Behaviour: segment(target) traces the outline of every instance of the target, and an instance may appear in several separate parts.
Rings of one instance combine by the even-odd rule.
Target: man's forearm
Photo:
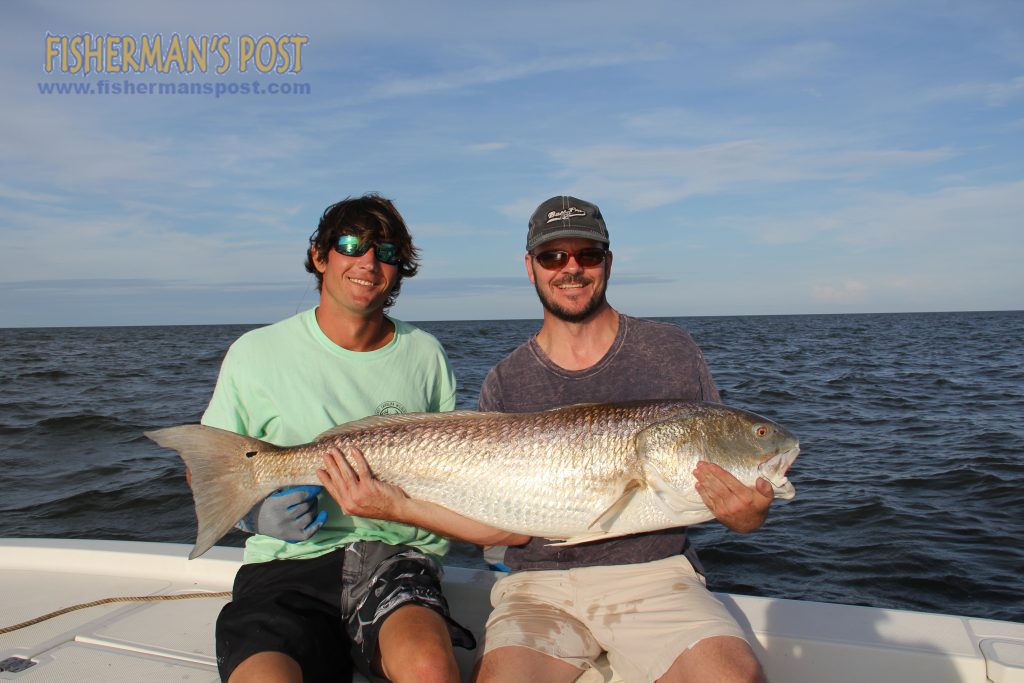
[[[352,463],[335,448],[324,456],[325,468],[317,472],[320,481],[346,514],[363,517],[410,524],[444,536],[479,545],[520,545],[529,541],[529,536],[504,531],[473,520],[440,505],[420,499],[412,499],[399,487],[382,481],[374,476],[360,450],[352,449],[348,455]]]
[[[497,545],[515,546],[524,544],[531,540],[529,536],[501,530],[463,516],[442,506],[423,500],[406,498],[398,515],[404,519],[394,520],[410,524],[447,537],[482,546]]]

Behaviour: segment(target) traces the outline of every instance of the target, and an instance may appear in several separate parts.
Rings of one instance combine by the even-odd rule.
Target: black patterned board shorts
[[[300,663],[306,681],[350,681],[353,668],[349,655],[352,645],[366,668],[374,662],[380,629],[387,616],[405,604],[418,604],[433,610],[445,619],[453,644],[470,650],[477,645],[472,634],[452,619],[440,585],[440,568],[434,560],[409,546],[392,546],[379,542],[361,541],[312,559],[280,560],[242,565],[235,578],[232,601],[223,608],[217,620],[216,637],[218,668],[224,682],[241,662],[254,654],[271,651],[282,652]]]

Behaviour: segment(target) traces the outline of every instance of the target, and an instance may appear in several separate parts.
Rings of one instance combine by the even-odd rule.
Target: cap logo
[[[546,223],[550,224],[554,222],[569,220],[576,217],[582,217],[586,216],[586,212],[575,207],[571,207],[567,209],[559,211],[552,211],[547,214],[547,219]]]

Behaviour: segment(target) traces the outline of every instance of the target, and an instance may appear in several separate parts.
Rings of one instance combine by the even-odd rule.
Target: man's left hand
[[[693,473],[696,479],[696,489],[707,507],[721,523],[731,530],[740,533],[749,533],[762,525],[768,514],[768,509],[774,497],[772,486],[762,478],[758,478],[753,487],[746,486],[724,468],[712,463],[700,461]]]

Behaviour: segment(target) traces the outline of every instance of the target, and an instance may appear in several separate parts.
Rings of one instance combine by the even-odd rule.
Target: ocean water
[[[691,529],[714,591],[919,610],[1024,621],[1024,312],[673,318],[701,344],[726,403],[761,413],[783,424],[801,438],[802,452],[790,474],[798,495],[792,502],[774,505],[767,524],[750,535],[737,535],[712,522]],[[229,344],[252,325],[152,327],[0,329],[0,537],[57,537],[190,542],[195,539],[192,503],[179,458],[141,436],[147,429],[198,421],[211,394],[221,359]],[[419,322],[445,345],[459,378],[458,407],[473,408],[482,379],[492,365],[539,328],[538,320]],[[454,565],[483,566],[476,549],[459,544],[448,560]],[[221,543],[239,545],[244,535],[234,532]]]

